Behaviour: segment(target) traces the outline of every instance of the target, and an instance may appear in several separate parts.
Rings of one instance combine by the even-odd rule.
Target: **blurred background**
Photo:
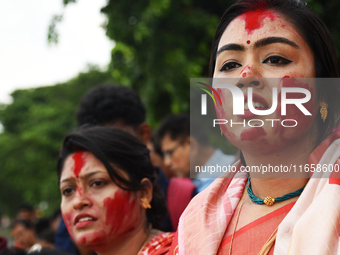
[[[189,112],[190,78],[207,77],[211,43],[219,20],[224,11],[234,1],[226,0],[207,1],[203,0],[72,0],[15,0],[2,1],[0,11],[0,31],[2,36],[0,51],[0,124],[0,211],[1,223],[4,227],[16,213],[20,204],[29,203],[35,207],[37,218],[49,216],[60,206],[60,193],[57,182],[56,163],[59,148],[64,135],[76,128],[75,112],[80,99],[88,89],[98,84],[111,83],[125,85],[138,91],[147,108],[147,121],[155,128],[163,117],[170,113]],[[336,0],[311,0],[306,3],[324,20],[331,31],[339,54],[340,44],[340,2]]]

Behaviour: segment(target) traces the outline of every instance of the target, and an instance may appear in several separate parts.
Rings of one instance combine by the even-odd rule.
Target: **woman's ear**
[[[141,180],[141,184],[145,186],[140,190],[137,192],[137,196],[139,200],[140,206],[146,209],[149,208],[151,208],[150,203],[151,205],[153,190],[153,186],[151,182],[148,178],[144,178]]]

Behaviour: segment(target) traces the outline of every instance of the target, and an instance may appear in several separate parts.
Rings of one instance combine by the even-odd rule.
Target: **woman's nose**
[[[79,210],[85,207],[89,206],[93,205],[92,204],[91,200],[90,200],[87,192],[82,190],[82,188],[80,187],[78,187],[76,192],[76,196],[75,194],[73,204],[74,209]]]
[[[237,83],[237,87],[241,88],[246,87],[252,87],[256,89],[258,89],[263,88],[264,84],[263,79],[254,77],[252,78],[240,78]]]
[[[249,64],[245,64],[243,68],[242,68],[240,73],[239,78],[261,78],[261,71],[259,68],[259,67],[258,63],[254,62],[256,61],[252,59],[248,61],[247,62],[245,62]]]

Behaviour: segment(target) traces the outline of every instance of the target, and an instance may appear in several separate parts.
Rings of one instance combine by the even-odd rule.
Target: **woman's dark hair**
[[[165,200],[156,182],[155,170],[150,161],[149,150],[138,139],[123,131],[110,127],[106,127],[96,126],[98,127],[83,128],[76,132],[68,134],[64,139],[60,152],[57,167],[58,176],[59,182],[65,160],[72,154],[78,151],[86,151],[90,152],[100,160],[106,168],[111,178],[116,185],[125,190],[133,191],[137,191],[146,186],[140,182],[144,178],[148,178],[153,186],[153,197],[150,204],[152,208],[146,210],[148,222],[155,228],[159,227],[159,223],[166,212],[166,207]],[[127,178],[122,177],[117,170],[117,168],[124,171],[129,176]]]
[[[240,0],[226,10],[221,19],[216,31],[212,46],[209,70],[209,76],[213,78],[218,47],[221,37],[225,30],[232,20],[245,13],[250,11],[261,10],[271,10],[280,14],[290,22],[300,34],[311,49],[314,55],[314,63],[316,78],[338,78],[339,74],[335,46],[330,33],[323,21],[313,12],[309,9],[304,1],[298,0]],[[328,103],[328,116],[325,123],[321,119],[320,113],[316,116],[318,132],[318,136],[316,142],[318,144],[333,132],[334,128],[338,126],[339,120],[337,116],[339,107],[338,99],[340,96],[340,89],[338,84],[335,79],[325,84],[317,84],[317,89],[316,93],[319,101],[324,100]]]

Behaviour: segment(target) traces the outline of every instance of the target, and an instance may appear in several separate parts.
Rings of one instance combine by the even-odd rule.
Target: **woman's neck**
[[[250,174],[252,188],[254,195],[262,199],[268,196],[274,197],[279,197],[299,189],[308,183],[309,173],[305,171],[305,166],[307,163],[308,158],[312,151],[311,147],[309,143],[300,143],[293,146],[286,146],[288,147],[277,152],[273,152],[272,154],[262,155],[254,154],[246,152],[242,152]]]
[[[134,231],[127,236],[120,238],[119,242],[115,242],[115,244],[113,244],[106,249],[101,251],[97,251],[95,252],[99,255],[124,254],[125,255],[135,255],[139,253],[139,252],[142,248],[146,244],[153,238],[156,232],[152,229],[151,230],[151,226],[146,228],[144,224],[136,228],[136,231]]]

